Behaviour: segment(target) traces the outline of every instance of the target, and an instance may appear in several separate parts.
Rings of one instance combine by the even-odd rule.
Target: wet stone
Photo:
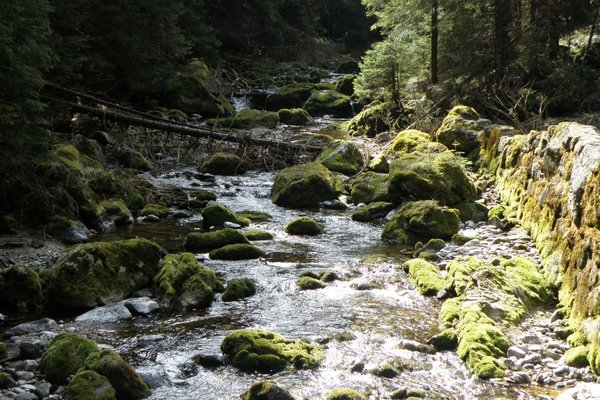
[[[520,369],[521,365],[521,363],[515,359],[513,358],[508,358],[504,360],[504,362],[505,366],[512,370],[516,370]]]
[[[28,359],[36,359],[42,356],[45,350],[45,346],[40,343],[23,342],[19,344],[20,353],[22,357]]]
[[[42,398],[46,398],[50,395],[51,385],[50,383],[45,382],[37,385],[34,391],[35,394]]]
[[[123,304],[128,310],[134,314],[139,315],[147,315],[159,309],[159,304],[155,301],[147,297],[140,297],[124,300]]]
[[[132,315],[128,308],[121,304],[111,305],[102,307],[98,307],[79,316],[74,320],[77,322],[100,323],[113,323],[125,320],[131,319]]]
[[[527,355],[527,351],[518,346],[511,346],[507,351],[507,357],[523,358]]]
[[[58,324],[54,320],[47,318],[35,321],[21,324],[7,330],[3,335],[7,337],[19,336],[27,334],[40,333],[46,331],[52,331],[58,328]]]
[[[19,380],[29,381],[35,377],[35,375],[33,372],[29,371],[16,371],[15,373],[15,377]]]
[[[566,366],[561,366],[553,370],[553,373],[558,376],[562,376],[567,375],[569,374],[571,370],[570,367]]]

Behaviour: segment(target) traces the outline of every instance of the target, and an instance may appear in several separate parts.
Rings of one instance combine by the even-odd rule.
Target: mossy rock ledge
[[[382,240],[411,246],[419,242],[425,242],[435,238],[448,240],[459,231],[459,211],[441,206],[436,201],[428,200],[423,201],[407,202],[402,206],[385,226],[381,236]]]
[[[337,195],[338,180],[327,168],[320,164],[316,163],[308,163],[283,169],[277,175],[271,189],[271,199],[273,203],[281,206],[293,208],[318,208],[321,202],[335,199]]]
[[[446,288],[447,284],[444,278],[441,277],[439,268],[432,264],[422,259],[414,259],[406,262],[402,265],[404,271],[408,272],[410,280],[419,292],[420,293],[425,296],[435,296],[440,291]]]
[[[204,307],[210,305],[213,299],[214,292],[219,289],[222,285],[215,275],[214,271],[200,264],[192,253],[182,253],[178,254],[171,254],[165,257],[161,262],[159,267],[159,271],[153,279],[155,284],[161,306],[167,309],[181,307],[181,308]]]
[[[159,268],[159,262],[166,253],[160,246],[146,239],[133,239],[124,241],[99,242],[77,245],[66,251],[49,271],[47,277],[48,298],[53,303],[62,307],[79,309],[90,308],[123,300],[135,291],[144,287],[149,284]]]
[[[221,345],[222,352],[226,355],[233,366],[245,372],[275,373],[289,367],[293,367],[297,369],[316,368],[324,358],[323,350],[318,346],[302,340],[293,340],[287,339],[280,335],[269,331],[248,329],[234,332],[226,336]]]

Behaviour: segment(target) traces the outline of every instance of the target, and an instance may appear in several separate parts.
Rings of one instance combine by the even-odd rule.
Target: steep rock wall
[[[498,127],[480,135],[482,162],[482,167],[495,175],[502,199],[516,211],[516,217],[523,226],[529,230],[543,258],[543,272],[546,279],[558,290],[560,302],[565,308],[568,321],[582,340],[590,344],[589,361],[595,373],[600,375],[600,142],[600,132],[594,127],[568,122],[551,127],[546,131],[533,131],[527,135],[515,135],[512,131]]]

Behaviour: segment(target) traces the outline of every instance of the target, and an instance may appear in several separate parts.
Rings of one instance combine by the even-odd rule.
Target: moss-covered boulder
[[[318,235],[322,233],[324,229],[324,225],[320,223],[314,219],[310,217],[305,216],[301,216],[294,219],[284,226],[283,231],[291,235],[302,235],[313,236]]]
[[[295,108],[289,109],[285,108],[278,111],[279,121],[284,124],[291,125],[300,126],[313,124],[314,120],[307,111],[301,108]]]
[[[250,129],[264,127],[262,128],[275,129],[279,123],[279,118],[278,113],[269,111],[252,109],[245,109],[240,111],[231,119],[230,126],[236,129]]]
[[[147,203],[144,207],[139,213],[140,216],[144,216],[153,215],[159,218],[164,218],[168,217],[170,212],[169,208],[162,204],[152,203]]]
[[[140,171],[149,171],[153,168],[153,164],[149,161],[138,151],[131,148],[127,146],[123,146],[115,150],[119,163],[125,167],[134,169]]]
[[[77,245],[66,251],[48,273],[47,283],[48,295],[49,300],[58,305],[68,308],[90,308],[123,300],[135,291],[149,284],[159,268],[159,262],[164,254],[164,250],[156,244],[146,239],[139,239],[108,242],[100,242]]]
[[[65,384],[70,376],[76,373],[80,368],[84,367],[85,361],[90,355],[100,353],[97,344],[93,341],[84,338],[72,333],[61,333],[54,338],[50,343],[47,350],[43,355],[39,364],[39,368],[49,382],[58,385]]]
[[[204,161],[199,168],[199,171],[203,173],[208,173],[216,175],[238,175],[243,173],[244,171],[241,158],[235,154],[222,152],[217,152]],[[212,201],[216,199],[208,199]]]
[[[35,271],[28,266],[20,265],[15,265],[0,270],[0,309],[4,311],[16,311],[23,312],[40,310],[43,302],[42,285],[41,279]]]
[[[301,108],[306,101],[311,95],[314,89],[314,85],[303,83],[296,83],[281,87],[273,93],[268,95],[265,101],[265,109],[272,111],[277,111],[281,109]]]
[[[86,370],[80,370],[73,378],[66,389],[63,395],[64,400],[116,400],[116,392],[106,377],[97,373],[97,372]]]
[[[190,114],[196,113],[205,116],[213,116],[232,115],[236,110],[226,97],[215,89],[219,86],[212,80],[209,68],[202,62],[198,60],[192,60],[180,71],[167,79],[165,83],[164,94],[164,98],[165,102],[169,107],[178,109]]]
[[[275,204],[286,207],[297,208],[317,208],[321,202],[337,198],[337,178],[325,167],[318,163],[308,163],[283,169],[277,175],[271,189],[271,199]]]
[[[348,96],[352,96],[354,93],[354,82],[356,79],[356,75],[352,74],[345,74],[336,84],[336,91],[337,91]]]
[[[393,110],[393,107],[388,103],[384,103],[377,101],[364,107],[362,111],[352,118],[348,126],[348,133],[352,136],[359,136],[374,137],[378,134],[389,130],[397,115]]]
[[[150,396],[150,389],[144,382],[134,369],[115,352],[106,348],[99,353],[97,352],[90,355],[85,361],[86,368],[99,374],[107,378],[111,385],[116,390],[116,400],[138,400]]]
[[[435,134],[437,140],[445,145],[449,148],[460,152],[467,156],[472,154],[478,157],[479,149],[479,142],[478,137],[485,127],[490,124],[489,121],[480,120],[478,113],[472,107],[462,106],[455,106],[444,119],[440,127]]]
[[[308,276],[301,276],[296,280],[296,285],[299,290],[314,290],[324,288],[326,287],[326,283],[321,280],[314,277]]]
[[[327,114],[340,118],[353,116],[353,110],[350,98],[347,96],[333,90],[320,90],[312,93],[302,107],[313,117],[319,117]]]
[[[238,230],[230,228],[226,228],[211,232],[192,232],[187,235],[184,241],[184,247],[187,251],[196,252],[207,252],[224,246],[229,244],[242,243],[249,243],[249,241],[243,233]]]
[[[272,215],[268,213],[263,211],[251,210],[243,210],[237,213],[242,217],[248,218],[250,221],[255,222],[262,222],[267,221],[272,219]]]
[[[222,300],[226,302],[232,301],[236,301],[248,297],[253,296],[256,292],[256,285],[252,279],[248,278],[244,278],[240,279],[233,279],[229,281],[222,296]]]
[[[241,396],[241,400],[294,400],[293,396],[284,389],[275,383],[271,381],[262,381],[254,384],[245,392]]]
[[[250,224],[250,220],[237,214],[223,205],[218,203],[213,203],[204,208],[201,213],[203,220],[203,225],[206,227],[214,226],[219,227],[223,226],[225,222],[231,222],[243,226],[247,226]]]
[[[270,232],[262,230],[256,229],[252,229],[254,230],[248,230],[243,232],[243,235],[250,241],[260,241],[273,240],[275,236]]]
[[[256,246],[249,244],[245,244],[230,244],[214,250],[209,253],[209,258],[216,260],[229,260],[231,261],[240,260],[257,259],[266,255],[265,251]]]
[[[331,144],[319,155],[315,161],[322,164],[331,171],[335,172],[339,172],[346,175],[355,175],[360,169],[364,167],[364,157],[356,143],[352,142],[344,142],[336,141]]]
[[[444,329],[439,333],[433,336],[429,339],[427,343],[433,346],[436,350],[440,351],[449,350],[454,350],[458,345],[458,337],[457,333],[455,329]]]
[[[326,396],[326,400],[366,400],[365,396],[359,392],[353,389],[336,389],[329,392]]]
[[[394,205],[392,203],[384,202],[375,202],[358,208],[353,212],[351,216],[352,220],[362,222],[367,222],[383,218],[391,211],[394,209]]]
[[[390,151],[386,154],[392,158],[397,158],[397,153],[402,154],[410,153],[425,146],[431,142],[431,137],[428,133],[413,129],[410,129],[399,132],[394,139],[390,147]]]
[[[160,302],[163,308],[176,308],[205,307],[211,304],[215,290],[221,286],[220,282],[217,278],[213,270],[205,267],[199,263],[193,254],[189,253],[182,253],[178,254],[171,254],[167,256],[161,261],[159,270],[153,279]]]
[[[459,214],[457,210],[440,206],[436,201],[427,200],[405,203],[385,226],[381,236],[382,240],[407,245],[413,245],[420,241],[425,242],[433,238],[446,239],[450,239],[459,229]]]
[[[390,168],[390,164],[388,159],[387,158],[384,154],[380,154],[370,161],[368,167],[371,171],[385,174],[389,173]]]
[[[351,181],[351,196],[354,204],[358,204],[363,203],[368,204],[374,202],[390,202],[390,197],[388,193],[389,176],[390,175],[368,171],[360,174]]]
[[[290,340],[276,333],[263,330],[256,330],[249,329],[236,331],[226,336],[221,345],[221,350],[229,359],[233,366],[245,372],[252,372],[273,373],[292,366],[298,369],[315,368],[324,358],[324,353],[320,347],[301,340]]]
[[[476,192],[474,184],[466,172],[463,160],[450,151],[446,150],[442,152],[429,153],[425,152],[414,152],[404,155],[391,163],[388,192],[393,203],[398,204],[411,199],[434,199],[445,205],[453,205],[466,202],[470,202],[474,200]]]
[[[116,226],[122,226],[131,225],[133,222],[133,218],[131,213],[125,203],[122,199],[113,198],[111,199],[105,200],[100,203],[100,206],[103,207],[107,215],[109,216]],[[168,209],[167,214],[168,216]]]
[[[454,208],[458,209],[459,211],[461,221],[465,222],[468,221],[478,222],[487,221],[489,209],[483,204],[479,202],[468,202],[454,205]]]
[[[435,296],[440,291],[447,287],[446,281],[441,277],[439,268],[432,264],[422,259],[414,259],[406,262],[402,265],[403,270],[408,273],[411,281],[418,291],[425,296]]]
[[[589,366],[588,358],[589,350],[587,346],[577,346],[566,351],[563,356],[562,359],[565,364],[571,367],[578,368],[584,368]]]

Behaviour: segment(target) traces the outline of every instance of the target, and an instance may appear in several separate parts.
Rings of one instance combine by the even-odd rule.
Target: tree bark
[[[431,71],[431,84],[438,84],[438,48],[439,26],[439,5],[438,0],[432,0],[431,21],[431,63],[430,67]]]

